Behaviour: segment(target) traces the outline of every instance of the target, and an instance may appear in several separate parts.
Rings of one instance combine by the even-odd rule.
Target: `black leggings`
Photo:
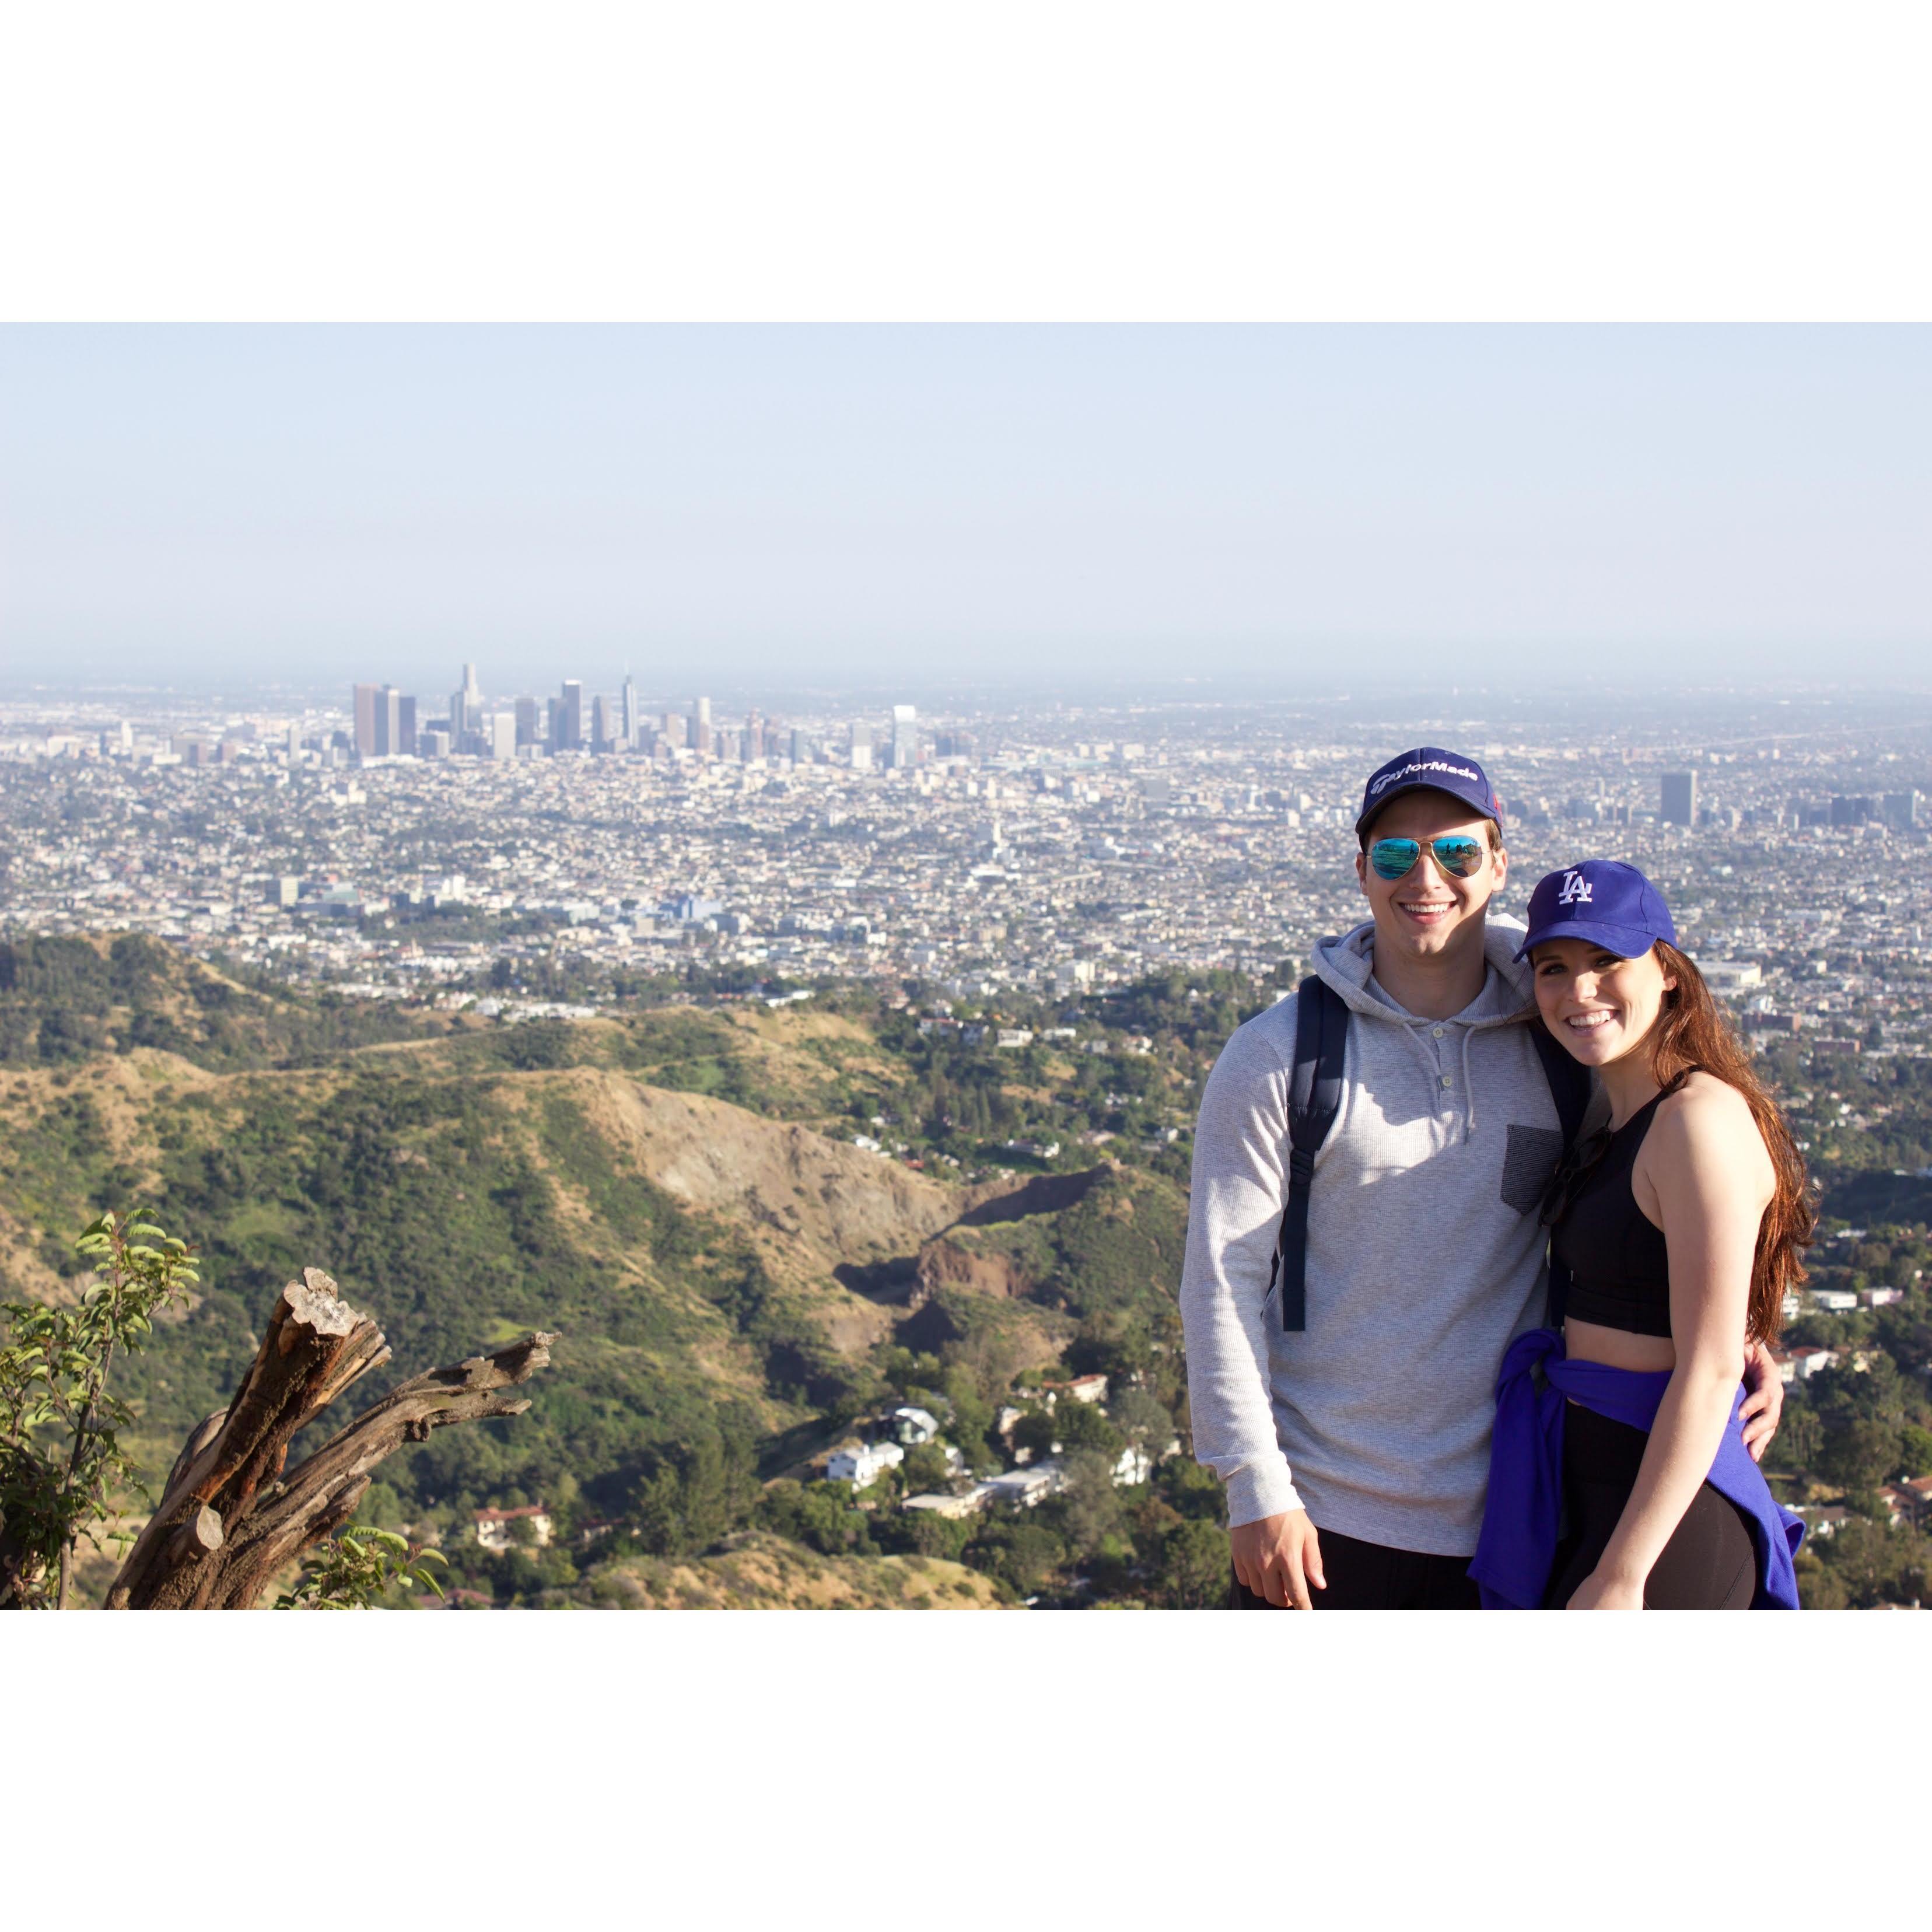
[[[1648,1438],[1648,1432],[1612,1420],[1573,1401],[1565,1411],[1563,1480],[1566,1534],[1558,1550],[1545,1607],[1561,1609],[1596,1566],[1629,1498]],[[1643,1594],[1647,1609],[1749,1609],[1755,1592],[1759,1565],[1748,1517],[1707,1482],[1700,1488],[1649,1574]]]

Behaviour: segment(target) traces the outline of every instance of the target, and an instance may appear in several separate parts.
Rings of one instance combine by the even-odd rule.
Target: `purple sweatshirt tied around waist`
[[[1478,1583],[1484,1608],[1540,1608],[1554,1566],[1562,1505],[1564,1410],[1570,1399],[1612,1420],[1648,1432],[1670,1378],[1670,1372],[1639,1372],[1565,1358],[1561,1332],[1545,1328],[1520,1335],[1505,1354],[1496,1385],[1496,1407],[1485,1513],[1470,1574]],[[1708,1481],[1748,1516],[1759,1564],[1753,1609],[1798,1609],[1793,1558],[1804,1534],[1802,1522],[1773,1498],[1762,1472],[1743,1444],[1738,1412],[1745,1393],[1739,1386]],[[1534,1373],[1539,1364],[1545,1372],[1540,1388]]]

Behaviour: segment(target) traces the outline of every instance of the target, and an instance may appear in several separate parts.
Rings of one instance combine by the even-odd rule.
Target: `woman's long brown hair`
[[[1775,1190],[1761,1221],[1755,1255],[1747,1319],[1747,1337],[1774,1342],[1780,1324],[1784,1295],[1807,1278],[1800,1252],[1811,1242],[1816,1217],[1808,1198],[1806,1168],[1787,1123],[1754,1069],[1749,1054],[1734,1035],[1694,963],[1677,948],[1659,940],[1654,946],[1660,965],[1677,986],[1666,993],[1650,1040],[1652,1073],[1660,1085],[1668,1089],[1691,1070],[1701,1070],[1734,1087],[1749,1107],[1774,1168]]]

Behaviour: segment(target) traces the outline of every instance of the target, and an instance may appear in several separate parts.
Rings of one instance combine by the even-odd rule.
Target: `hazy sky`
[[[1932,680],[1932,328],[1149,328],[0,327],[0,679],[22,680],[382,680],[440,693],[473,658],[489,690],[614,680],[627,661],[650,692],[746,682],[1211,679],[1276,689],[1498,670],[1534,678],[1852,675]]]

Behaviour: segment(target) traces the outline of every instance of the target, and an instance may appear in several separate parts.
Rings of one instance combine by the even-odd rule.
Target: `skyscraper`
[[[484,726],[482,695],[473,662],[464,664],[462,684],[451,698],[451,728],[453,740],[460,743],[466,733],[479,731]]]
[[[395,714],[393,749],[400,755],[415,756],[417,751],[417,699],[413,694],[395,694]]]
[[[701,757],[710,756],[712,748],[710,700],[707,696],[693,699],[691,707],[689,742],[692,749]]]
[[[615,748],[614,730],[615,708],[610,697],[599,692],[592,699],[590,750],[596,754],[608,754]]]
[[[575,751],[583,748],[584,743],[582,684],[578,680],[565,680],[561,686],[560,740],[554,748]]]
[[[916,763],[917,737],[915,706],[910,704],[896,704],[893,708],[893,721],[890,762],[894,770],[909,770]]]
[[[376,756],[376,715],[381,688],[372,682],[353,686],[354,748],[360,757]]]
[[[537,744],[541,742],[538,702],[534,698],[522,697],[515,701],[516,742],[519,747]]]
[[[640,721],[634,680],[627,670],[622,688],[620,722],[620,736],[622,748],[627,752],[636,749],[639,742]]]
[[[1685,827],[1694,826],[1696,817],[1696,774],[1694,772],[1664,773],[1661,781],[1660,817],[1664,824]]]

